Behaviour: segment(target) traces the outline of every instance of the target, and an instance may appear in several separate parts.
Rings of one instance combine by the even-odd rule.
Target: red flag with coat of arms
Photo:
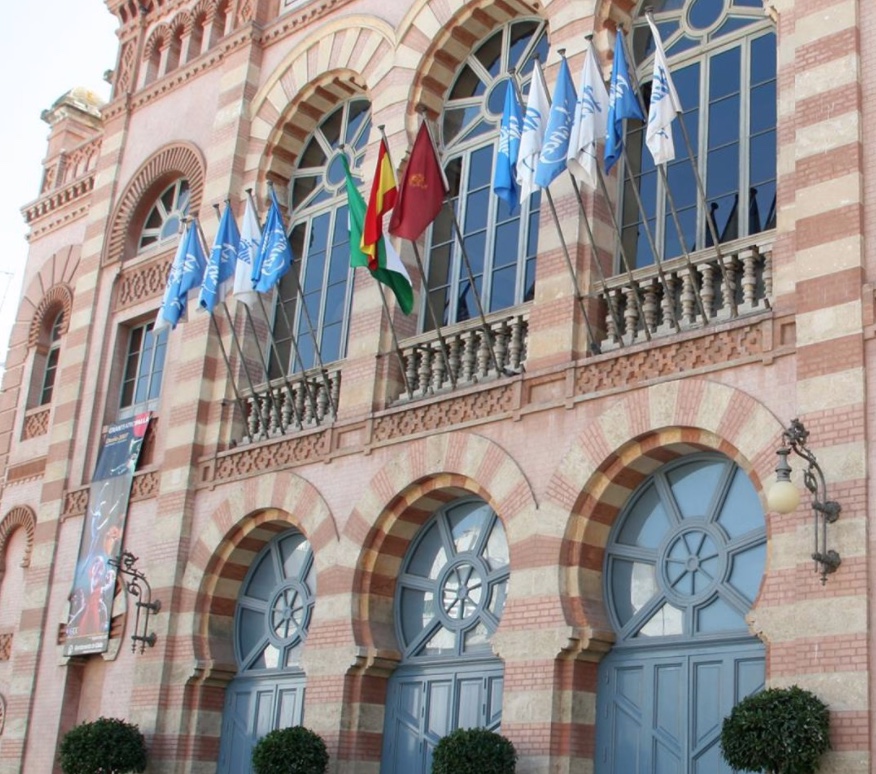
[[[431,222],[437,217],[447,193],[445,180],[425,119],[421,124],[416,137],[407,166],[400,182],[396,204],[393,210],[388,230],[391,234],[415,242]]]

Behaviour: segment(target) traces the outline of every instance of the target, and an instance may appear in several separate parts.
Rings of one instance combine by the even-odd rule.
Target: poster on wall
[[[110,426],[100,449],[90,489],[70,599],[70,610],[66,628],[65,657],[106,652],[108,645],[117,572],[110,562],[120,557],[133,476],[150,418],[150,411]]]

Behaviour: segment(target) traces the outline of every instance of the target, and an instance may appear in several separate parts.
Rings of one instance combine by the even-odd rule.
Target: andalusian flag
[[[379,268],[378,257],[378,246],[383,236],[383,216],[394,207],[397,196],[396,182],[384,140],[382,138],[379,145],[378,161],[367,210],[365,214],[361,242],[361,251],[368,256],[368,268],[373,271]]]
[[[363,252],[362,245],[366,211],[365,203],[351,176],[346,158],[342,155],[345,171],[346,185],[348,197],[350,246],[350,261],[352,267],[362,266],[368,268],[374,278],[392,290],[402,311],[406,314],[410,314],[413,308],[413,290],[411,281],[406,269],[400,258],[385,235],[374,245],[376,249],[376,268],[371,268],[370,255]]]

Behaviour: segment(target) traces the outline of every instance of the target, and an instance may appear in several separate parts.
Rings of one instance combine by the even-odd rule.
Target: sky
[[[0,26],[0,91],[4,96],[4,117],[0,124],[0,147],[4,148],[3,184],[0,188],[0,232],[4,247],[0,255],[0,363],[4,363],[11,329],[17,312],[23,268],[27,257],[27,227],[19,210],[38,196],[49,128],[39,115],[59,97],[73,87],[84,86],[108,100],[110,87],[103,81],[103,73],[115,66],[117,23],[102,0],[10,0],[4,4],[3,22]]]

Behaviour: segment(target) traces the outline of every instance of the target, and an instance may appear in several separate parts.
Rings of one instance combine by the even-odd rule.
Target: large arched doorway
[[[763,575],[766,553],[766,534],[762,507],[750,480],[738,466],[720,454],[704,454],[685,457],[663,466],[637,488],[612,529],[604,563],[604,597],[618,641],[600,665],[597,701],[597,774],[730,774],[717,746],[723,719],[738,700],[762,688],[764,681],[764,645],[750,634],[744,618],[755,600]]]
[[[315,600],[315,570],[311,546],[299,531],[290,529],[273,538],[257,555],[242,583],[236,606],[233,634],[238,673],[228,686],[223,714],[218,772],[222,774],[246,774],[251,771],[251,752],[256,741],[271,730],[302,724],[305,680],[300,661]]]
[[[498,729],[502,715],[503,665],[493,652],[489,641],[499,624],[505,603],[509,575],[508,546],[504,529],[495,511],[480,499],[466,498],[449,503],[430,518],[418,532],[406,554],[399,575],[395,597],[396,634],[404,657],[389,681],[381,774],[426,774],[431,770],[432,752],[439,739],[457,728],[476,727]]]

